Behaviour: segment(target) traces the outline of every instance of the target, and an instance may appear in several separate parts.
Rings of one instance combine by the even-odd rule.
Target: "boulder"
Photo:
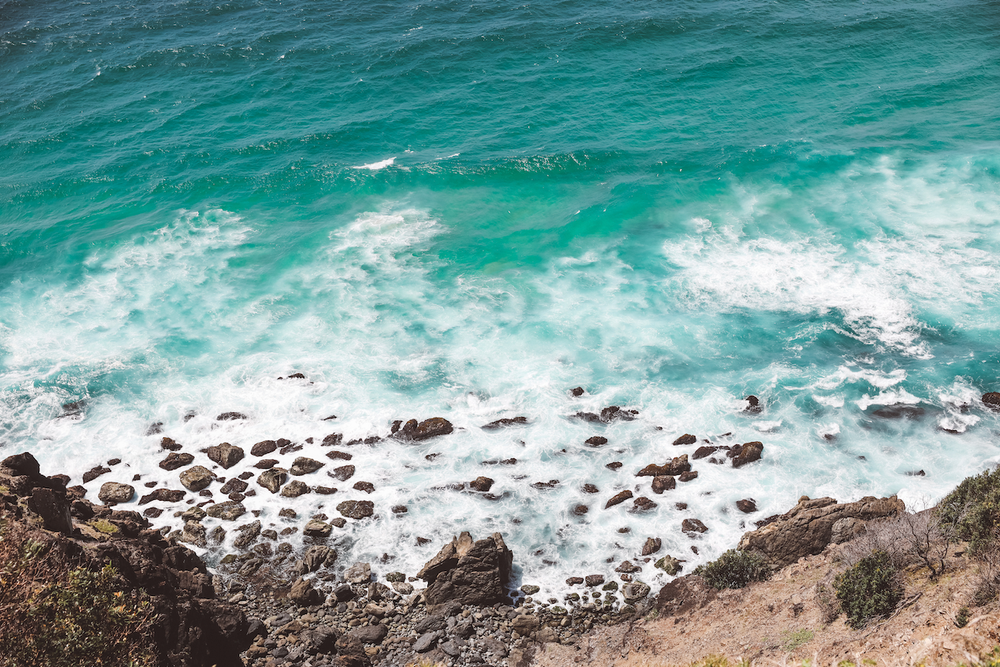
[[[325,464],[310,458],[304,457],[297,457],[294,461],[289,472],[294,476],[298,476],[312,473],[322,468]]]
[[[780,568],[795,562],[803,556],[818,554],[833,540],[834,526],[839,520],[850,518],[860,521],[865,521],[898,515],[905,510],[905,504],[895,496],[878,498],[868,496],[852,503],[838,503],[832,498],[810,499],[804,496],[796,506],[770,523],[743,535],[737,547],[742,550],[752,550],[761,552],[773,568]]]
[[[370,482],[364,481],[358,481],[351,487],[355,490],[362,491],[369,494],[373,493],[375,489],[374,485]]]
[[[627,409],[623,409],[618,406],[613,405],[602,409],[600,416],[600,421],[607,423],[618,421],[633,421],[638,414],[638,410]]]
[[[658,552],[661,548],[662,542],[660,538],[649,537],[644,544],[641,553],[642,556],[648,556]]]
[[[388,634],[388,628],[382,624],[358,627],[352,630],[348,633],[359,641],[364,644],[381,644]]]
[[[221,444],[207,448],[206,453],[209,459],[226,469],[235,465],[244,458],[245,454],[242,448],[226,443]]]
[[[698,472],[693,470],[681,473],[677,478],[679,482],[685,483],[693,480],[698,477]]]
[[[586,586],[591,587],[598,586],[604,584],[605,580],[604,576],[599,574],[595,574],[591,575],[586,575],[584,579]]]
[[[311,581],[299,578],[292,585],[287,598],[298,606],[312,606],[320,604],[323,598],[322,593],[314,588]]]
[[[266,441],[261,441],[253,445],[251,449],[251,455],[258,457],[264,456],[273,452],[277,449],[277,443],[273,440],[264,440]]]
[[[987,392],[982,395],[982,402],[989,408],[993,410],[1000,411],[1000,392]]]
[[[520,614],[511,621],[511,630],[515,631],[524,636],[530,635],[539,629],[540,625],[540,621],[538,617],[533,614]]]
[[[743,409],[747,412],[752,413],[759,413],[762,409],[759,398],[754,395],[749,395],[744,399],[747,403],[747,406]]]
[[[314,519],[307,522],[307,523],[303,530],[303,534],[308,537],[317,538],[328,538],[332,531],[332,525],[328,523]]]
[[[310,486],[299,480],[293,480],[282,488],[280,494],[283,497],[297,497],[311,492]]]
[[[578,397],[582,396],[585,392],[584,388],[578,386],[570,390],[570,394],[574,397]]]
[[[676,480],[675,476],[663,475],[653,477],[652,487],[652,491],[657,494],[661,494],[665,491],[674,489],[676,486]]]
[[[619,504],[633,497],[633,493],[629,490],[625,490],[620,492],[607,501],[605,508],[606,509]]]
[[[371,580],[371,568],[369,563],[365,562],[356,562],[344,572],[344,578],[348,583],[355,584],[368,584]]]
[[[418,423],[414,418],[403,424],[401,428],[393,434],[393,437],[403,441],[422,441],[435,437],[449,434],[454,431],[453,425],[446,419],[439,417],[434,417]]]
[[[336,629],[327,625],[319,625],[302,634],[302,639],[303,643],[309,652],[327,654],[335,651],[336,643],[340,636]]]
[[[678,457],[675,457],[670,461],[662,465],[650,464],[638,472],[635,476],[665,476],[663,475],[675,476],[691,470],[691,465],[688,460],[688,456],[685,454]]]
[[[66,534],[72,533],[73,529],[71,507],[65,493],[62,489],[37,486],[32,489],[27,501],[28,509],[42,518],[43,524],[46,529]],[[90,505],[86,501],[78,500],[74,503]],[[84,512],[86,514],[89,507]]]
[[[682,522],[681,528],[684,533],[702,533],[707,532],[708,529],[703,522],[698,519],[690,519],[686,518]]]
[[[215,475],[209,470],[202,466],[198,465],[190,468],[180,473],[180,481],[184,487],[191,491],[196,492],[200,491],[208,487],[215,478]]]
[[[273,467],[261,473],[257,479],[257,484],[269,490],[272,494],[277,493],[280,488],[287,480],[287,473],[283,468]]]
[[[674,440],[672,444],[676,446],[681,445],[688,445],[693,444],[697,442],[697,436],[690,434],[683,434]]]
[[[651,589],[648,585],[642,582],[634,582],[626,584],[622,588],[622,592],[624,600],[627,604],[634,604],[648,596]]]
[[[523,416],[518,416],[520,417],[498,419],[483,426],[481,428],[488,431],[493,430],[497,430],[508,427],[527,424],[528,422],[527,418]]]
[[[751,498],[747,499],[743,499],[736,501],[736,506],[741,512],[746,513],[753,513],[757,511],[757,508],[755,500]]]
[[[225,484],[221,487],[220,492],[224,494],[237,493],[244,493],[249,486],[247,482],[241,479],[234,477],[225,482]]]
[[[664,571],[669,575],[673,576],[681,572],[682,566],[679,560],[669,555],[666,555],[655,562],[655,567]]]
[[[164,436],[161,440],[161,448],[168,451],[177,451],[181,449],[182,445],[178,443],[172,438]]]
[[[168,471],[172,471],[191,464],[194,460],[194,455],[187,453],[182,453],[172,452],[158,464],[160,468]]]
[[[332,476],[340,481],[345,481],[351,478],[355,473],[356,469],[354,465],[349,464],[333,469]]]
[[[124,503],[129,501],[135,496],[135,489],[131,485],[113,482],[106,482],[101,487],[98,497],[101,502],[108,504]]]
[[[632,512],[638,512],[651,511],[657,507],[657,503],[646,497],[640,497],[635,499]]]
[[[243,515],[246,511],[245,507],[240,502],[226,501],[221,503],[209,505],[206,510],[208,516],[229,521],[234,520]]]
[[[424,595],[429,612],[445,607],[450,603],[485,606],[507,601],[505,587],[509,584],[513,558],[513,554],[507,547],[500,533],[496,533],[485,539],[474,541],[468,532],[464,532],[447,544],[420,571],[416,576],[428,583]]]
[[[86,484],[104,474],[111,472],[109,467],[98,465],[84,473],[82,477],[83,483]]]
[[[596,435],[589,438],[585,441],[585,444],[594,447],[602,446],[607,444],[609,440],[605,437]]]
[[[338,504],[336,508],[339,513],[346,517],[358,520],[372,516],[374,512],[374,502],[365,500],[358,501],[352,500],[348,500]]]
[[[483,492],[488,492],[494,483],[493,479],[483,476],[481,476],[469,483],[470,488],[476,491]]]
[[[755,441],[732,447],[727,453],[727,457],[731,459],[733,468],[739,468],[749,463],[759,460],[764,446],[760,441]]]
[[[246,414],[233,411],[220,413],[216,418],[217,422],[218,421],[243,420],[248,418]]]
[[[349,453],[337,450],[331,450],[326,453],[326,456],[332,460],[343,460],[348,461],[352,460],[353,456]]]

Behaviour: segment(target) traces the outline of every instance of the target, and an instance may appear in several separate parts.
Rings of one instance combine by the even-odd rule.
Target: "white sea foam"
[[[393,165],[396,158],[392,157],[381,161],[352,167],[355,169],[364,169],[373,171],[377,171],[387,167]]]

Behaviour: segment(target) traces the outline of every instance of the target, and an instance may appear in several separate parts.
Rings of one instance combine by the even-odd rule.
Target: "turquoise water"
[[[608,572],[652,536],[693,565],[733,545],[750,518],[732,509],[735,499],[754,497],[763,515],[786,510],[801,495],[899,494],[912,506],[933,502],[963,478],[1000,459],[1000,421],[978,398],[1000,386],[1000,142],[1000,24],[991,4],[964,2],[558,2],[543,4],[241,2],[132,4],[0,2],[0,430],[1,453],[31,449],[49,472],[81,473],[112,456],[129,465],[86,485],[94,497],[102,481],[156,480],[177,489],[177,478],[158,469],[160,436],[144,435],[154,421],[192,452],[223,440],[243,446],[283,436],[305,445],[299,454],[326,461],[320,439],[334,430],[350,438],[387,434],[391,420],[445,416],[459,431],[417,446],[390,442],[352,448],[358,478],[376,484],[371,497],[342,483],[336,496],[254,497],[243,502],[271,524],[284,505],[310,516],[345,499],[371,498],[380,516],[336,533],[343,561],[397,555],[385,568],[415,570],[454,532],[501,530],[526,580],[553,594],[569,574]],[[683,432],[723,445],[761,439],[765,458],[741,471],[696,461],[699,478],[657,497],[635,470],[696,448],[670,445]],[[637,421],[594,426],[568,417],[612,404],[639,410]],[[626,487],[659,503],[645,515],[602,507],[607,498]],[[496,502],[439,487],[483,475],[495,478]],[[522,414],[527,427],[488,434],[479,425]],[[711,529],[695,541],[678,530],[683,517],[700,517]],[[246,422],[216,422],[213,416],[233,409],[249,414]],[[63,403],[86,400],[83,414],[63,416]],[[761,414],[743,412],[749,393],[762,398]],[[611,441],[597,450],[582,444],[595,433]],[[511,457],[516,466],[484,466],[481,461]],[[172,506],[154,524],[175,526]],[[581,493],[585,481],[601,488],[597,497]],[[554,480],[556,489],[536,490],[532,482]],[[308,481],[333,484],[323,470]],[[277,380],[297,370],[307,380]]]

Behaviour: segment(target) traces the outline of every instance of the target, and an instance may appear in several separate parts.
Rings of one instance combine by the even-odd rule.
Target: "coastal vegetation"
[[[752,551],[731,549],[722,554],[718,559],[696,568],[695,573],[701,576],[709,586],[717,590],[743,588],[752,582],[765,581],[772,575],[772,569],[761,555]]]

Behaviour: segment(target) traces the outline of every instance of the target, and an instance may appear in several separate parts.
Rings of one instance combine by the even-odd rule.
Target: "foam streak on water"
[[[282,10],[248,0],[204,10],[173,6],[4,4],[0,52],[8,65],[0,84],[0,344],[0,455],[31,449],[47,470],[74,476],[113,457],[126,463],[86,486],[94,498],[103,481],[179,483],[159,467],[161,435],[173,437],[205,464],[204,447],[287,437],[303,450],[276,457],[284,467],[303,454],[327,463],[304,482],[338,488],[337,494],[279,498],[262,489],[243,503],[268,527],[296,526],[350,498],[374,500],[377,516],[334,532],[343,563],[394,556],[376,569],[414,572],[454,533],[500,531],[514,550],[520,578],[554,596],[567,576],[611,572],[653,535],[690,568],[733,546],[752,521],[789,508],[801,494],[849,499],[895,493],[919,507],[1000,458],[1000,416],[981,405],[981,393],[1000,388],[1000,186],[993,128],[1000,86],[984,64],[996,62],[995,41],[971,4],[958,25],[953,7],[893,4],[877,13],[837,3],[808,12],[727,2],[639,3],[627,12],[595,2],[549,8],[402,5],[392,12],[358,3],[293,3]],[[696,479],[658,496],[635,471],[707,444],[728,445],[762,440],[764,459],[740,470],[699,459]],[[322,438],[336,431],[347,440],[387,435],[393,419],[447,417],[456,433],[416,445],[390,440],[348,448],[358,472],[347,484],[331,478]],[[635,421],[593,425],[570,417],[615,405],[639,411]],[[643,514],[603,504],[625,488],[658,504]],[[493,499],[448,487],[482,475],[494,478]],[[710,531],[694,538],[679,531],[683,518],[700,518]],[[494,432],[480,426],[518,415],[529,423]],[[177,527],[177,505],[164,508],[155,525]],[[653,585],[668,579],[643,562],[642,579]],[[759,514],[742,515],[733,503],[756,498]],[[761,398],[761,413],[745,412],[750,393]],[[696,445],[671,445],[683,433],[697,434]],[[244,412],[248,420],[216,421],[226,411]],[[375,485],[372,495],[350,488],[361,479]],[[300,514],[292,524],[277,515],[284,506]],[[597,449],[584,444],[594,434],[610,441]],[[62,405],[78,401],[83,411],[66,415]],[[224,476],[252,468],[249,458]]]

